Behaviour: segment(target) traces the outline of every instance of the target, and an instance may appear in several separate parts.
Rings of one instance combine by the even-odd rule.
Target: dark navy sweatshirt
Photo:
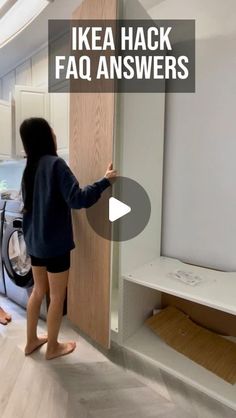
[[[71,209],[76,209],[87,208],[93,205],[98,200],[105,189],[110,186],[110,182],[105,178],[81,189],[77,180],[64,160],[55,156],[46,155],[41,158],[35,176],[32,211],[27,212],[23,214],[23,231],[28,253],[33,256],[40,258],[48,258],[62,255],[71,250],[75,247],[72,228]]]

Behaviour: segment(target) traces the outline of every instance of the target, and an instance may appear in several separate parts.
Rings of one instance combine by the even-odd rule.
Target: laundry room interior
[[[34,0],[0,1],[0,122],[1,130],[0,153],[0,262],[0,306],[4,313],[0,318],[0,344],[4,361],[0,367],[3,374],[9,372],[5,389],[0,389],[0,414],[3,418],[54,417],[119,418],[162,418],[230,418],[236,417],[236,262],[234,251],[236,245],[235,148],[236,129],[234,113],[236,97],[235,77],[236,19],[236,1],[204,0]],[[130,207],[130,213],[112,224],[109,219],[107,202],[116,188],[116,183],[106,190],[92,210],[71,208],[75,247],[71,252],[69,278],[64,302],[61,334],[63,339],[76,341],[77,348],[70,356],[54,359],[44,367],[45,345],[30,356],[25,356],[24,348],[28,303],[34,284],[31,261],[23,235],[24,200],[22,194],[22,178],[28,158],[20,134],[21,123],[28,118],[45,118],[56,135],[57,156],[66,163],[82,187],[104,178],[105,169],[111,162],[119,177],[136,182],[142,193],[139,211],[148,219],[131,232],[128,225],[135,212],[131,206],[132,194],[122,182],[118,194],[119,200]],[[168,84],[162,92],[97,91],[93,93],[85,91],[69,92],[58,83],[58,90],[50,91],[48,21],[55,19],[81,21],[108,21],[127,20],[168,21],[189,20],[195,23],[195,92],[168,92]],[[51,297],[48,291],[39,310],[39,328],[44,335],[47,331],[47,316]],[[22,401],[26,391],[31,399]],[[11,29],[6,18],[15,22]],[[46,380],[49,386],[49,394],[45,389]],[[191,41],[186,35],[183,44]],[[145,206],[146,196],[150,209]],[[42,390],[42,403],[38,398]]]

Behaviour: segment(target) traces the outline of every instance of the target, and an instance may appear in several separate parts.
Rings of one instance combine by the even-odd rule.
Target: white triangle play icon
[[[113,222],[119,219],[127,214],[131,212],[131,207],[130,207],[119,200],[113,197],[112,196],[109,200],[109,218],[110,222]]]

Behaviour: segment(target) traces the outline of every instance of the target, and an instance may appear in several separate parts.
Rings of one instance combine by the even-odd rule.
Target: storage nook
[[[231,385],[191,360],[174,350],[166,344],[143,323],[151,315],[153,309],[162,309],[165,295],[171,295],[196,304],[200,310],[209,307],[208,314],[212,311],[214,316],[215,309],[222,319],[218,326],[229,326],[231,321],[231,330],[234,336],[229,339],[236,342],[236,307],[235,303],[236,273],[225,273],[189,265],[173,259],[161,257],[123,276],[121,291],[121,300],[122,306],[120,319],[121,323],[121,343],[126,349],[139,355],[145,360],[152,361],[154,365],[162,369],[232,408],[236,409],[236,385]],[[175,277],[177,270],[192,273],[201,278],[201,282],[193,286],[181,281]],[[204,323],[204,318],[200,317],[200,321]]]

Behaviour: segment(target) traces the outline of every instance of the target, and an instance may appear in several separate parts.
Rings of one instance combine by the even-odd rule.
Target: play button
[[[142,233],[149,221],[151,212],[151,205],[149,197],[145,190],[139,183],[132,179],[125,177],[118,177],[115,183],[102,194],[102,196],[98,202],[86,211],[88,221],[93,230],[100,236],[108,240],[117,241],[126,241],[131,239]]]
[[[130,206],[129,206],[125,204],[119,200],[113,197],[112,196],[109,200],[109,218],[110,222],[113,222],[119,219],[128,214],[131,210]]]

